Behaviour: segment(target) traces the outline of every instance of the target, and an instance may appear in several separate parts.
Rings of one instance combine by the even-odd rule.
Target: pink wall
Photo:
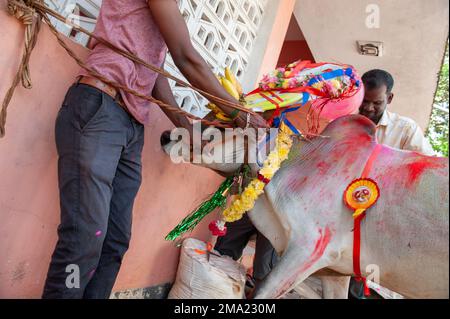
[[[36,298],[40,297],[50,257],[56,242],[56,228],[59,222],[59,217],[56,163],[57,159],[54,141],[54,123],[56,115],[67,89],[73,81],[78,68],[58,44],[45,26],[40,35],[31,60],[31,74],[34,86],[32,90],[18,88],[9,107],[6,138],[0,139],[0,252],[0,298]],[[154,123],[146,127],[145,146],[143,153],[143,183],[135,203],[132,240],[130,249],[126,255],[114,290],[145,287],[173,281],[176,272],[179,251],[173,244],[164,241],[164,237],[174,225],[218,186],[223,179],[211,171],[191,165],[174,165],[159,147],[160,132],[171,127],[159,109],[153,111]],[[5,12],[5,0],[0,0],[0,75],[0,98],[2,99],[10,84],[20,59],[23,43],[23,27]],[[192,236],[201,239],[209,239],[206,220]],[[73,48],[82,56],[86,56],[87,50],[72,43]]]

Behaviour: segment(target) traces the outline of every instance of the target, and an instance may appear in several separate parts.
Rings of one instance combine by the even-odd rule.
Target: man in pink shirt
[[[42,298],[109,298],[124,255],[128,248],[131,235],[131,220],[133,203],[141,182],[141,156],[144,140],[144,125],[151,122],[150,108],[155,107],[144,100],[109,86],[81,71],[79,79],[68,91],[56,120],[56,143],[59,157],[58,168],[61,214],[61,222],[58,228],[58,239],[49,268]],[[236,101],[220,85],[206,63],[192,46],[187,28],[175,0],[104,0],[94,34],[156,66],[162,66],[168,48],[178,68],[192,85],[218,97],[231,102]],[[150,95],[168,104],[177,105],[167,79],[115,53],[95,40],[86,64],[108,78],[143,94]],[[240,127],[267,127],[266,123],[260,116],[252,116],[247,124],[247,115],[216,103]],[[163,110],[176,126],[188,126],[189,122],[184,118]]]

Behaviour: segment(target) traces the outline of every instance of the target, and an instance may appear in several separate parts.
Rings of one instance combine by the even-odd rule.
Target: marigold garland
[[[253,208],[258,197],[263,194],[266,183],[258,178],[254,178],[250,183],[231,205],[223,211],[223,220],[227,222],[233,222],[241,219],[245,213]],[[265,179],[270,181],[279,169],[283,161],[287,159],[292,145],[292,139],[291,137],[292,133],[288,127],[283,124],[280,128],[279,132],[277,136],[274,150],[270,153],[264,162],[262,169],[259,171],[259,175]]]

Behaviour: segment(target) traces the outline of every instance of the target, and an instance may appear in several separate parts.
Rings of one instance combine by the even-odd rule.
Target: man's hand
[[[227,114],[232,113],[234,109],[229,106],[220,104],[220,100],[228,101],[234,104],[238,103],[235,98],[228,93],[217,80],[210,67],[194,47],[190,39],[189,31],[177,5],[176,1],[160,0],[148,0],[148,4],[155,22],[159,28],[173,59],[176,65],[181,72],[192,85],[207,93],[220,99],[217,102],[205,93],[205,97],[215,104]],[[252,115],[250,121],[249,127],[268,127],[259,116]],[[238,119],[235,119],[235,123],[240,127],[245,128],[247,124],[247,119],[246,114],[239,114]]]

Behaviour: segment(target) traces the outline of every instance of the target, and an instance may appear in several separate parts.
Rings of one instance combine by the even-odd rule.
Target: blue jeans
[[[141,183],[141,156],[144,140],[144,127],[133,118],[110,96],[92,87],[82,84],[74,84],[69,90],[57,117],[55,130],[58,155],[58,174],[60,198],[61,221],[58,230],[58,239],[49,268],[42,298],[109,298],[124,255],[128,248],[131,234],[132,211],[134,200]]]

